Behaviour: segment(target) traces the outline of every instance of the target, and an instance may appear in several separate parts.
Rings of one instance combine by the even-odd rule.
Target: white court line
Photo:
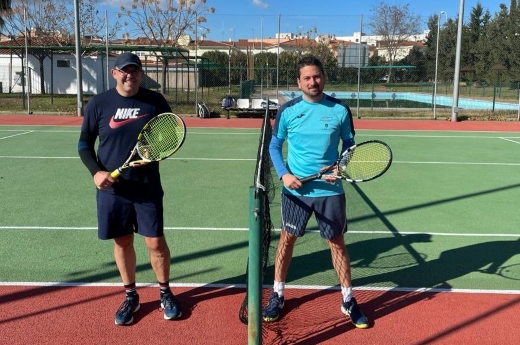
[[[520,166],[520,163],[511,163],[489,162],[452,162],[430,161],[421,162],[419,161],[398,161],[394,160],[391,164],[424,164],[457,165],[482,165],[505,166]],[[170,160],[193,161],[256,161],[256,158],[201,158],[173,157],[169,157],[166,161]],[[0,158],[15,159],[79,159],[79,157],[54,157],[32,156],[0,156]]]
[[[489,233],[480,234],[472,233],[452,233],[430,232],[404,231],[373,230],[368,231],[348,230],[348,234],[374,234],[393,235],[397,234],[402,235],[409,235],[420,234],[440,236],[478,237],[503,237],[520,238],[520,234],[511,234]],[[97,227],[70,227],[36,226],[0,226],[0,230],[70,230],[74,231],[93,230],[97,230]],[[180,230],[203,231],[249,231],[249,228],[235,227],[164,227],[165,230]],[[308,230],[308,232],[320,232],[317,230]],[[275,228],[274,231],[279,232],[280,230]]]
[[[189,131],[188,134],[207,135],[258,135],[260,134],[259,131],[247,132],[203,132]]]
[[[476,131],[453,131],[431,130],[381,130],[359,129],[357,136],[364,136],[371,135],[370,132],[379,132],[383,131],[385,133],[377,134],[378,137],[405,137],[428,138],[472,138],[485,139],[508,138],[516,138],[520,139],[520,135],[518,132]],[[198,127],[192,130],[190,129],[188,133],[196,135],[259,135],[259,129],[251,128],[251,132],[232,132],[230,128],[224,128],[229,132],[224,132],[214,131],[210,132],[196,131],[202,129],[218,130],[223,128],[204,128]],[[443,134],[437,135],[433,134],[429,135],[421,134],[402,134],[408,132],[417,132],[422,133],[427,132],[436,133],[440,132],[457,133],[479,133],[490,134],[494,133],[498,136],[466,135],[447,135]],[[80,133],[79,127],[77,130],[57,130],[35,129],[30,132],[47,133]],[[19,132],[19,129],[4,129],[0,125],[0,132]],[[511,133],[511,136],[499,136],[500,134],[504,134],[506,133]],[[388,134],[388,132],[395,132],[400,134]],[[26,127],[35,127],[30,125]],[[236,129],[240,131],[245,129]]]
[[[482,163],[476,162],[448,162],[432,161],[428,162],[410,161],[392,161],[392,164],[396,163],[405,164],[429,164],[460,165],[484,165],[505,166],[520,166],[520,163],[492,163],[480,162]]]
[[[497,134],[504,133],[511,133],[516,135],[520,135],[520,132],[516,131],[494,131],[490,130],[486,131],[482,130],[483,131],[473,130],[451,130],[433,129],[429,130],[421,129],[417,130],[411,129],[390,129],[392,130],[384,129],[356,129],[356,132],[360,131],[365,132],[416,132],[421,133],[425,132],[440,133],[444,132],[445,133],[493,133]]]
[[[35,132],[33,131],[27,131],[29,132],[25,132],[12,135],[4,137],[0,137],[0,141],[1,140],[14,137],[23,135]]]
[[[38,156],[0,156],[0,158],[19,159],[77,159],[80,157],[52,157],[46,156],[48,157]]]
[[[196,161],[256,161],[256,158],[200,158],[180,158],[171,157],[166,160],[173,160]],[[19,159],[79,159],[79,157],[58,157],[28,156],[0,156],[0,158]]]
[[[459,293],[482,294],[520,294],[520,290],[501,290],[477,289],[416,288],[401,287],[354,287],[355,291],[384,291],[430,293]],[[77,282],[72,283],[68,282],[0,282],[0,286],[12,286],[65,287],[120,287],[121,283],[99,283]],[[190,283],[176,283],[170,282],[171,287],[198,288],[202,287],[211,288],[235,288],[246,289],[246,284],[212,284]],[[98,228],[94,227],[45,227],[27,226],[23,227],[13,226],[0,226],[0,229],[13,229],[18,230],[22,229],[39,230],[43,229],[74,230],[94,230]],[[452,234],[430,232],[421,234],[429,234],[441,236],[487,237],[519,237],[519,235],[505,234]],[[196,230],[211,231],[216,230],[249,231],[248,228],[180,227],[165,227],[166,230]],[[339,286],[301,285],[286,285],[286,289],[323,290],[339,290]],[[349,230],[350,234],[392,234],[395,232],[385,231],[361,231]],[[138,283],[137,287],[156,287],[158,283]],[[416,234],[419,232],[399,232],[399,234]],[[263,288],[271,288],[271,285],[264,285]]]
[[[518,141],[512,140],[506,137],[500,137],[500,139],[511,142],[518,144],[520,144],[520,142]]]
[[[204,161],[255,161],[258,159],[254,158],[255,159],[251,158],[188,158],[176,157],[172,157],[174,158],[169,158],[169,160],[185,160]]]
[[[80,131],[78,130],[43,130],[36,129],[31,131],[31,132],[40,133],[78,133],[79,135]],[[0,132],[18,132],[21,130],[19,129],[1,129],[1,126],[0,128]]]
[[[250,132],[201,132],[189,130],[189,134],[204,135],[259,135],[259,130],[252,129],[252,131]],[[75,133],[79,134],[81,130],[77,129],[79,130],[33,130],[30,132],[47,133]],[[0,132],[20,132],[20,130],[18,129],[0,129]],[[225,129],[228,130],[230,129]]]
[[[410,292],[425,293],[454,293],[477,294],[520,294],[520,290],[501,290],[479,289],[459,289],[437,288],[420,288],[398,287],[352,287],[356,291],[379,291],[383,292],[390,291],[412,293]],[[0,286],[49,287],[109,287],[120,288],[122,283],[111,283],[65,282],[0,282]],[[233,288],[246,289],[246,284],[228,284],[178,283],[170,282],[170,287],[185,288]],[[298,290],[340,290],[340,287],[327,285],[323,286],[319,285],[285,285],[285,289]],[[155,288],[159,286],[157,283],[136,283],[136,287],[150,287]],[[273,286],[264,284],[262,288],[268,289]]]
[[[0,226],[0,230],[5,230],[9,229],[16,230],[97,230],[97,227],[65,227],[31,226]],[[220,227],[221,228],[213,227],[164,227],[165,230],[194,230],[213,231],[217,230],[218,231],[248,231],[248,228],[242,228]]]
[[[480,139],[490,139],[505,138],[509,138],[510,137],[499,136],[490,136],[468,135],[415,135],[409,134],[411,135],[395,134],[377,134],[377,137],[395,137],[418,138],[457,138],[466,139],[464,138],[473,139],[475,138]],[[520,136],[510,136],[511,139],[512,138],[520,138]],[[356,134],[356,137],[361,136],[363,136],[363,134]],[[501,133],[496,133],[499,134]],[[374,135],[369,135],[372,136]]]

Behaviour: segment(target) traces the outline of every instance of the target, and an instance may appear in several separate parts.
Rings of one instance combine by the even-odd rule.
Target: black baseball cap
[[[127,66],[130,65],[134,65],[140,67],[138,68],[142,68],[142,64],[140,58],[136,55],[132,53],[128,52],[123,52],[125,53],[120,54],[116,60],[114,66],[116,68],[122,69]]]

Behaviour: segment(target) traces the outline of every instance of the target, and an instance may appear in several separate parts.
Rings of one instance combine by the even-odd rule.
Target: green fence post
[[[496,91],[497,87],[496,83],[494,84],[493,85],[493,89],[492,106],[492,112],[494,112],[495,108],[496,95]]]

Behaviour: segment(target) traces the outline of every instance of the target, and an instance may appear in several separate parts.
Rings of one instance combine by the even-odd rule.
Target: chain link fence
[[[461,69],[458,90],[454,90],[454,61],[440,60],[435,53],[435,37],[427,31],[427,17],[422,32],[410,37],[416,39],[402,42],[396,53],[396,60],[391,64],[385,56],[385,49],[377,37],[360,34],[368,30],[361,16],[248,16],[240,19],[248,24],[237,23],[237,16],[215,15],[210,20],[252,27],[250,37],[235,38],[235,28],[223,28],[220,39],[215,32],[213,38],[192,36],[189,46],[176,47],[132,46],[132,39],[120,46],[113,44],[83,47],[81,61],[83,106],[94,95],[115,86],[110,71],[117,54],[128,50],[136,52],[144,62],[145,77],[142,86],[162,92],[177,113],[195,116],[198,103],[204,102],[214,115],[229,115],[222,107],[222,101],[229,94],[236,100],[247,100],[251,109],[252,100],[268,98],[281,103],[298,96],[296,63],[303,55],[312,54],[318,56],[324,64],[327,82],[326,92],[348,103],[356,117],[392,117],[449,118],[452,112],[454,92],[458,92],[459,117],[516,118],[519,110],[519,81],[509,80],[503,67],[490,72],[486,78],[478,77],[470,67]],[[0,111],[14,113],[48,113],[77,114],[78,85],[76,59],[73,46],[50,47],[38,44],[38,37],[32,37],[29,46],[22,39],[0,42]],[[336,26],[346,28],[341,32],[326,32],[330,21],[349,24]],[[230,111],[232,115],[248,116],[256,113],[234,106]],[[308,29],[297,23],[313,23]]]

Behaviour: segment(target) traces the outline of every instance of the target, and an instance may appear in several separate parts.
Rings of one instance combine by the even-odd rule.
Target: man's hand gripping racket
[[[111,172],[110,176],[116,180],[126,168],[137,167],[145,165],[151,162],[157,162],[165,159],[177,152],[184,142],[186,134],[186,128],[182,118],[175,114],[171,113],[162,113],[149,121],[140,132],[137,138],[137,142],[126,161],[118,168]]]
[[[389,146],[384,142],[377,140],[370,140],[351,147],[343,152],[335,163],[321,170],[321,172],[299,179],[303,183],[318,179],[322,179],[339,178],[353,183],[369,181],[381,176],[388,170],[392,162],[392,152]]]

